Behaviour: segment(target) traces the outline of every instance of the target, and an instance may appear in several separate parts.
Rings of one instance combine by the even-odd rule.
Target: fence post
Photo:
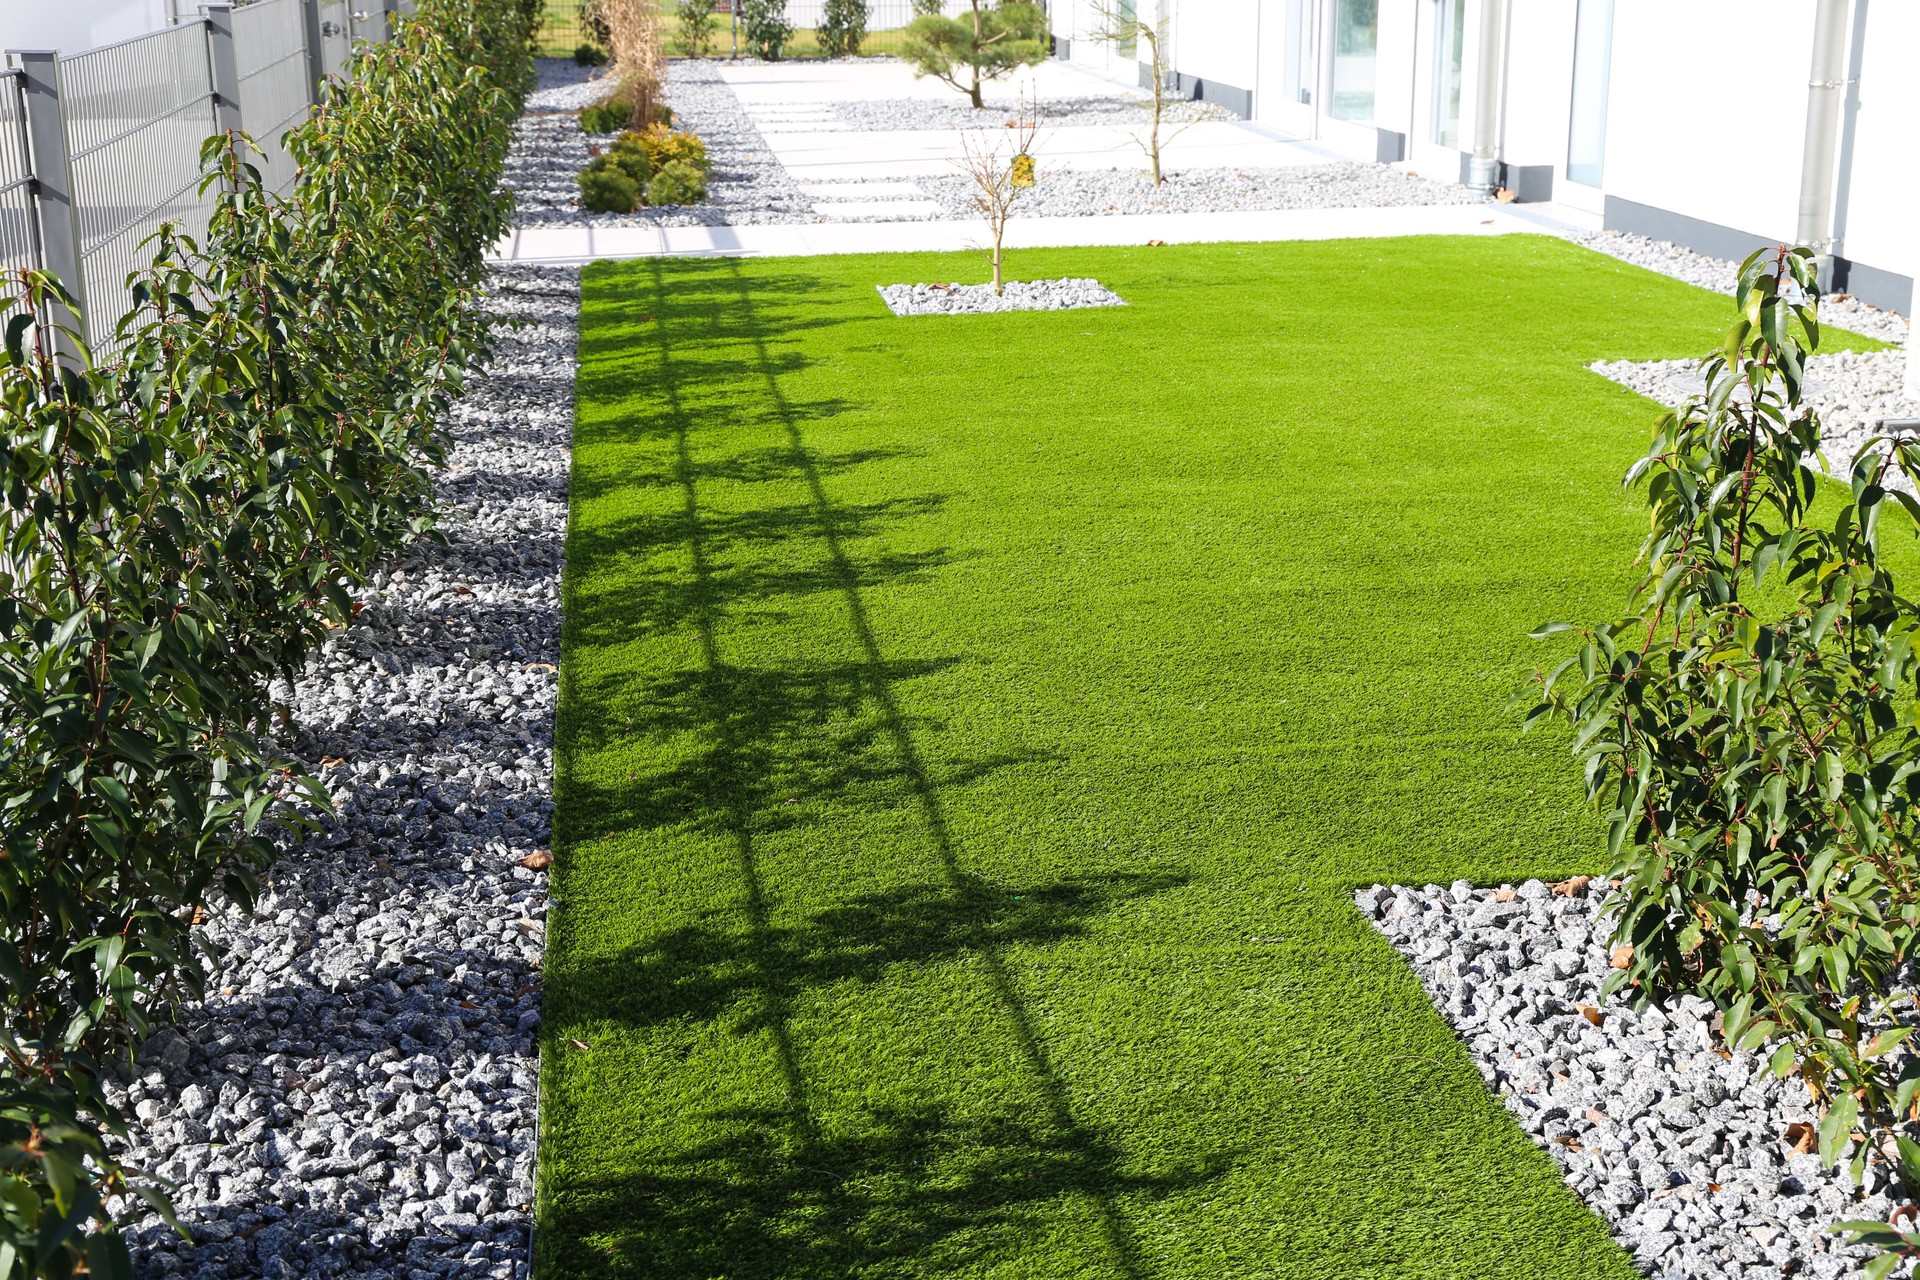
[[[216,128],[223,132],[236,132],[242,129],[239,95],[239,77],[233,39],[232,5],[224,0],[202,6],[208,49]]]
[[[46,320],[76,330],[84,339],[86,307],[80,236],[64,118],[60,97],[59,54],[52,50],[18,50],[9,52],[23,72],[30,158],[41,236],[42,268],[61,282],[79,306],[79,315],[56,303]],[[56,332],[56,349],[70,357],[77,355],[70,340]]]
[[[321,0],[298,0],[302,16],[303,40],[305,44],[308,82],[308,99],[314,107],[323,106],[325,69],[320,9]]]

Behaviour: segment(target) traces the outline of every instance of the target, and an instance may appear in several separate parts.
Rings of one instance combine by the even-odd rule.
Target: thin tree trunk
[[[996,296],[1001,296],[1003,292],[1002,244],[1005,224],[1004,217],[996,219],[994,226],[994,246],[992,258],[993,282],[993,291]]]
[[[982,43],[983,25],[979,0],[972,0],[973,42],[972,50],[970,98],[972,109],[984,109],[980,68],[978,60]]]

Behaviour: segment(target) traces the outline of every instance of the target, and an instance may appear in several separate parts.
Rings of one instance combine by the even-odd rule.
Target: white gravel
[[[1732,297],[1738,275],[1739,263],[1705,255],[1665,242],[1618,231],[1580,232],[1568,236],[1575,242],[1617,258]],[[1821,299],[1820,312],[1823,322],[1889,343],[1902,344],[1907,340],[1908,320],[1895,313],[1876,308],[1847,294],[1833,294]]]
[[[486,376],[476,379],[452,416],[449,465],[435,483],[447,545],[421,544],[362,591],[363,612],[316,655],[290,696],[296,731],[283,746],[324,774],[338,802],[338,820],[283,855],[255,912],[215,917],[207,933],[227,950],[210,997],[153,1037],[124,1091],[136,1117],[127,1159],[172,1180],[191,1246],[152,1220],[131,1234],[142,1276],[501,1280],[525,1275],[533,1175],[540,969],[547,874],[517,864],[550,844],[552,740],[578,291],[578,273],[518,267],[495,274],[496,309],[531,326],[502,333]]]
[[[1920,418],[1920,401],[1906,395],[1903,386],[1908,353],[1903,348],[1874,352],[1838,352],[1810,357],[1803,386],[1804,403],[1819,415],[1828,470],[1840,478],[1849,475],[1852,458],[1862,444],[1877,431],[1874,423],[1886,418]],[[1594,371],[1668,407],[1677,408],[1705,389],[1699,360],[1637,362],[1601,361],[1589,366]]]
[[[961,95],[937,99],[845,99],[825,104],[842,126],[860,130],[937,130],[1005,127],[1015,119],[1022,105],[1013,90],[997,84],[986,89],[986,107],[977,110]],[[1145,126],[1151,120],[1151,99],[1145,91],[1132,92],[1116,89],[1113,93],[1044,99],[1040,104],[1042,129],[1060,126]],[[1230,121],[1238,118],[1217,105],[1178,98],[1165,104],[1162,127],[1169,133],[1185,123],[1203,121]]]
[[[1561,1166],[1569,1182],[1607,1222],[1649,1275],[1668,1280],[1777,1280],[1784,1274],[1819,1280],[1854,1274],[1865,1251],[1845,1248],[1827,1229],[1836,1219],[1885,1218],[1897,1207],[1881,1165],[1869,1164],[1863,1190],[1784,1140],[1789,1125],[1816,1121],[1799,1079],[1775,1080],[1752,1054],[1727,1054],[1711,1027],[1712,1005],[1684,997],[1664,1013],[1601,1003],[1598,992],[1608,973],[1610,924],[1600,918],[1601,884],[1551,887],[1538,881],[1486,890],[1460,881],[1449,887],[1374,887],[1355,894],[1357,905],[1409,960],[1433,1000],[1464,1042],[1487,1082],[1522,1126]]]
[[[1037,155],[1041,172],[1035,186],[1022,192],[1015,216],[1088,216],[1150,213],[1483,204],[1487,198],[1460,186],[1408,175],[1386,165],[1350,162],[1268,169],[1196,169],[1168,173],[1166,183],[1155,189],[1142,160],[1139,168],[1083,171],[1048,169],[1043,151]],[[931,198],[941,202],[951,217],[971,217],[972,181],[960,174],[914,180]]]
[[[876,286],[890,310],[898,316],[970,314],[1017,311],[1043,311],[1122,306],[1127,302],[1091,278],[1063,278],[1050,280],[1005,282],[1004,294],[995,295],[990,284],[928,283]]]

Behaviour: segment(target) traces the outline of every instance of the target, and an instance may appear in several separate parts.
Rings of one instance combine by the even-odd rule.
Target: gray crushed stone
[[[898,316],[973,314],[1018,311],[1049,311],[1126,305],[1126,301],[1091,278],[1063,278],[1051,280],[1005,282],[1003,295],[995,295],[990,284],[928,283],[876,286],[890,310]]]
[[[1823,1280],[1855,1275],[1868,1252],[1843,1245],[1827,1228],[1845,1218],[1887,1218],[1898,1205],[1884,1164],[1869,1162],[1861,1187],[1852,1186],[1844,1168],[1828,1171],[1814,1154],[1796,1154],[1785,1136],[1789,1124],[1817,1122],[1799,1079],[1776,1080],[1754,1054],[1721,1055],[1710,1003],[1690,996],[1641,1013],[1598,996],[1609,970],[1610,923],[1602,916],[1603,882],[1559,893],[1537,879],[1517,886],[1376,886],[1356,892],[1355,903],[1411,964],[1436,1006],[1456,1031],[1491,1089],[1525,1130],[1559,1163],[1568,1181],[1607,1222],[1646,1273],[1663,1280],[1778,1280],[1783,1274]]]
[[[565,526],[578,272],[512,266],[495,272],[491,306],[529,326],[501,333],[493,359],[451,414],[449,465],[434,484],[448,546],[422,544],[378,574],[358,595],[364,609],[314,657],[287,698],[295,727],[281,746],[324,775],[337,798],[337,818],[284,852],[255,911],[216,914],[206,933],[225,952],[208,998],[155,1034],[119,1092],[135,1116],[125,1158],[172,1181],[190,1245],[151,1218],[130,1233],[141,1277],[513,1280],[526,1274],[532,1191],[546,874],[517,864],[549,844],[561,554]]]
[[[1460,186],[1408,175],[1387,165],[1351,162],[1269,169],[1194,169],[1168,173],[1166,182],[1156,189],[1144,167],[1112,170],[1048,170],[1041,155],[1039,181],[1021,194],[1017,216],[1087,216],[1154,213],[1483,204],[1487,198]],[[931,198],[940,201],[951,217],[969,216],[972,182],[959,174],[914,180]]]
[[[580,207],[577,174],[590,160],[589,146],[610,144],[614,136],[589,137],[581,131],[576,114],[531,111],[520,119],[503,175],[503,186],[516,197],[516,222],[520,227],[579,226],[613,227],[750,225],[816,221],[811,200],[803,195],[775,158],[712,60],[670,61],[665,98],[673,109],[675,127],[693,132],[706,143],[710,165],[707,200],[697,205],[643,208],[631,214],[592,213]],[[574,63],[558,59],[540,59],[541,93],[577,84]]]
[[[1920,400],[1905,393],[1904,382],[1908,353],[1902,348],[1873,352],[1836,352],[1810,357],[1803,386],[1803,401],[1820,416],[1828,472],[1841,477],[1849,475],[1851,460],[1865,441],[1879,432],[1875,424],[1886,418],[1920,418]],[[1621,360],[1597,362],[1589,366],[1593,371],[1669,407],[1678,408],[1691,397],[1704,393],[1704,377],[1699,360],[1635,362]]]
[[[1016,119],[1022,105],[1012,88],[996,84],[985,91],[986,107],[976,110],[957,91],[951,99],[843,99],[825,105],[844,127],[859,130],[935,130],[1003,127]],[[1048,98],[1040,103],[1042,128],[1065,126],[1102,126],[1135,127],[1145,125],[1151,120],[1151,98],[1144,92],[1116,92]],[[1179,98],[1163,105],[1163,125],[1170,129],[1189,122],[1233,120],[1239,118],[1217,105]]]
[[[1573,233],[1568,239],[1619,259],[1731,297],[1737,282],[1739,263],[1702,254],[1662,241],[1619,231]],[[1833,294],[1821,299],[1822,322],[1889,343],[1902,344],[1907,340],[1908,320],[1897,314],[1876,308],[1850,295]]]

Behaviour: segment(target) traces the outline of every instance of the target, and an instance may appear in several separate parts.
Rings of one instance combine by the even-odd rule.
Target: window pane
[[[1610,64],[1610,51],[1614,0],[1578,0],[1567,173],[1569,180],[1593,187],[1602,186]]]
[[[1365,123],[1373,120],[1378,19],[1377,0],[1339,0],[1336,10],[1331,115],[1339,119]]]
[[[1455,147],[1458,143],[1463,68],[1466,0],[1440,0],[1435,45],[1434,97],[1431,132],[1432,141],[1442,146]]]

